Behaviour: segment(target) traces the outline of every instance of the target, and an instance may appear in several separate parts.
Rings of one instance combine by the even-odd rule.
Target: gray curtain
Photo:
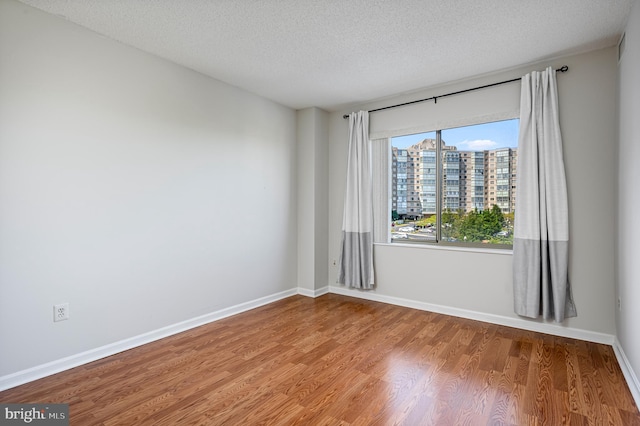
[[[522,77],[520,115],[520,129],[518,149],[517,178],[513,251],[514,309],[518,315],[534,318],[541,316],[546,319],[552,318],[557,322],[577,315],[568,277],[569,236],[568,207],[561,134],[559,125],[557,87],[555,71],[550,67],[543,72],[533,72]]]
[[[339,260],[339,273],[337,282],[351,288],[370,289],[374,288],[373,253],[373,217],[371,155],[371,146],[368,136],[368,112],[362,111],[349,115],[349,145],[347,173],[342,232],[341,254]]]

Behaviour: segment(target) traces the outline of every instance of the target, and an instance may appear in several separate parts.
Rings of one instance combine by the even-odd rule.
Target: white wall
[[[614,256],[616,197],[616,88],[617,76],[615,47],[601,50],[563,58],[494,74],[363,105],[355,105],[349,110],[332,113],[330,123],[330,170],[329,251],[330,261],[338,257],[339,251],[348,132],[347,124],[342,115],[352,110],[371,109],[519,77],[533,70],[541,70],[550,65],[556,68],[566,64],[570,68],[568,73],[558,75],[561,126],[563,131],[571,226],[570,273],[579,317],[566,320],[561,327],[611,335],[615,333],[614,308]],[[512,263],[510,254],[479,253],[386,245],[376,245],[374,249],[377,286],[374,294],[399,298],[517,320],[514,314],[511,271]],[[459,112],[460,116],[478,116],[486,108],[487,114],[503,114],[519,104],[519,83],[452,97],[410,107],[404,107],[370,115],[370,128],[379,135],[385,128],[411,128],[424,116],[424,122],[442,123],[441,110],[445,108]],[[335,287],[336,268],[330,266],[330,283]],[[510,95],[512,104],[504,101]]]
[[[309,108],[297,111],[298,169],[298,212],[298,285],[302,293],[308,296],[316,296],[316,290],[327,286],[328,238],[327,228],[328,190],[327,182],[328,166],[328,113],[318,108]]]
[[[296,114],[292,110],[103,37],[51,15],[10,0],[0,1],[0,343],[0,376],[8,374],[248,301],[296,287]],[[53,304],[69,301],[71,320],[53,323]]]
[[[640,84],[638,78],[640,74],[640,3],[635,2],[627,24],[625,41],[626,47],[619,66],[620,82],[619,112],[620,111],[618,188],[618,296],[621,300],[621,310],[617,312],[617,320],[618,338],[636,378],[636,385],[640,372],[640,336],[638,329],[640,322],[640,284],[640,265],[637,247],[640,243],[640,192],[638,188],[640,181]]]

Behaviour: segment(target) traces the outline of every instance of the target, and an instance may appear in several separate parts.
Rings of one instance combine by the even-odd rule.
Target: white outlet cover
[[[67,303],[64,303],[60,304],[54,305],[54,322],[62,321],[64,320],[68,320],[69,318],[69,304]]]

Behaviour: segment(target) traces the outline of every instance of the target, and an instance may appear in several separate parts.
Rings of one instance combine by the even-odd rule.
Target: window
[[[501,248],[511,247],[513,235],[516,175],[517,146],[519,119],[508,120],[395,137],[391,138],[391,205],[392,209],[391,238],[392,242],[424,244],[447,244]],[[419,196],[411,203],[412,209],[407,209],[407,189]],[[408,169],[406,163],[416,165]]]

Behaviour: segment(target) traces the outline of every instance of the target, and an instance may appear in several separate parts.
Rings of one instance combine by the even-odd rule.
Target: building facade
[[[514,212],[515,202],[517,148],[503,148],[481,151],[460,151],[454,146],[447,146],[443,140],[441,144],[442,168],[442,210],[467,211],[490,209],[497,204],[504,214]],[[392,209],[400,218],[413,219],[430,216],[436,213],[437,194],[436,139],[426,139],[405,149],[392,147]]]

